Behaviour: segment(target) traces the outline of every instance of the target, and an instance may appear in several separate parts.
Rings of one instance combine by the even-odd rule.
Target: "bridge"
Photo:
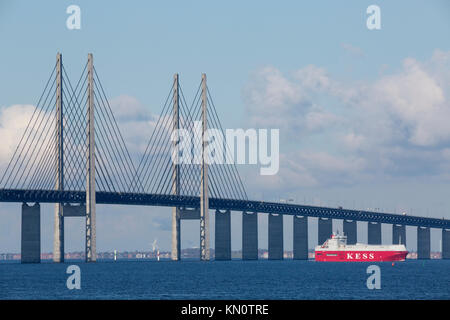
[[[85,257],[87,262],[96,262],[96,203],[172,207],[172,260],[180,260],[181,243],[180,232],[181,220],[192,219],[200,221],[200,260],[210,260],[210,234],[209,219],[210,209],[215,211],[215,260],[231,260],[231,211],[242,213],[242,260],[258,259],[258,214],[269,214],[268,235],[269,259],[283,259],[283,216],[293,216],[293,240],[294,259],[308,259],[308,218],[318,218],[318,243],[322,243],[331,235],[333,220],[343,220],[343,231],[347,234],[349,245],[357,242],[357,222],[368,222],[368,244],[381,244],[381,224],[391,224],[393,244],[406,243],[406,226],[417,227],[418,259],[430,259],[430,228],[442,230],[442,257],[450,260],[450,220],[360,210],[249,200],[235,164],[211,164],[205,161],[208,141],[204,137],[209,126],[223,131],[204,73],[192,103],[187,103],[177,74],[174,75],[173,83],[144,153],[137,167],[128,150],[93,62],[93,54],[88,54],[88,60],[76,85],[72,85],[62,62],[62,55],[58,53],[55,65],[21,140],[0,179],[0,202],[22,203],[21,251],[21,263],[40,263],[40,203],[55,203],[53,262],[64,262],[64,218],[69,217],[83,217],[86,221]],[[198,139],[192,148],[201,155],[199,164],[183,164],[172,160],[179,154],[180,139],[176,131],[182,128],[201,131]],[[201,128],[196,128],[195,123],[201,123]]]

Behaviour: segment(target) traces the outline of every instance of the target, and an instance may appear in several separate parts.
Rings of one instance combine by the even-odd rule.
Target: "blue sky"
[[[14,105],[35,104],[54,65],[56,53],[61,51],[65,66],[74,81],[79,77],[89,52],[93,52],[95,64],[107,93],[120,115],[125,101],[132,101],[139,113],[158,115],[171,84],[173,74],[178,71],[187,99],[191,99],[203,73],[207,73],[209,85],[224,126],[228,128],[261,126],[280,127],[282,157],[280,175],[265,179],[256,176],[255,168],[241,168],[251,198],[274,200],[290,196],[299,202],[336,206],[384,208],[416,214],[450,218],[446,196],[450,180],[446,163],[450,158],[450,134],[438,120],[445,118],[449,109],[450,3],[446,1],[338,1],[221,1],[139,1],[115,3],[104,1],[58,1],[38,2],[2,0],[0,4],[0,106],[2,111]],[[156,237],[163,249],[170,249],[170,236],[167,230],[169,210],[156,208],[107,208],[99,210],[98,250],[145,248]],[[20,245],[19,206],[3,205],[0,209],[0,251],[18,251]],[[67,248],[82,249],[84,245],[77,230],[84,230],[80,220],[69,223]],[[368,30],[366,8],[373,3],[381,7],[381,30]],[[68,30],[66,9],[71,3],[81,7],[81,30]],[[51,251],[52,208],[43,213],[43,251]],[[198,245],[197,225],[188,222],[183,233],[185,244]],[[145,141],[144,137],[130,131],[127,138]],[[127,230],[118,230],[125,220],[130,222]],[[262,232],[261,247],[266,246],[267,236]],[[433,233],[433,247],[438,248],[438,237]],[[122,128],[130,128],[134,123],[122,123]],[[239,240],[234,240],[233,249],[239,249]],[[109,211],[114,212],[114,218],[106,218]],[[239,217],[233,220],[239,231]]]

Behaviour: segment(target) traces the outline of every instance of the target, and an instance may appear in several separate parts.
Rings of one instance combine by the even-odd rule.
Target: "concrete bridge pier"
[[[450,230],[446,229],[442,229],[442,259],[450,259]]]
[[[62,203],[55,204],[54,223],[54,229],[53,252],[53,262],[60,263],[64,262],[64,218],[63,209],[64,207]]]
[[[244,211],[242,214],[242,260],[258,260],[258,233],[257,214],[256,212],[252,213],[248,213]]]
[[[417,250],[418,254],[417,258],[420,259],[430,259],[431,246],[430,245],[430,228],[427,228],[417,227]]]
[[[23,203],[22,206],[21,238],[21,263],[40,263],[41,248],[40,235],[40,204],[36,203],[29,207],[27,203]]]
[[[181,226],[180,211],[179,207],[173,207],[172,210],[172,234],[171,232],[172,237],[171,241],[172,243],[171,260],[177,261],[180,260],[181,256]]]
[[[294,215],[293,218],[293,258],[296,260],[308,260],[308,218],[305,216],[298,216]]]
[[[368,244],[381,244],[381,223],[376,223],[378,222],[372,223],[374,222],[368,222]]]
[[[318,244],[321,245],[328,239],[331,237],[332,233],[332,219],[330,218],[318,218]]]
[[[347,237],[347,244],[351,245],[356,244],[357,240],[357,221],[355,220],[351,221],[343,219],[343,231],[344,233]]]
[[[406,246],[406,229],[405,225],[398,225],[394,224],[393,226],[392,224],[392,243],[395,244],[402,244]]]
[[[283,245],[283,214],[269,214],[269,222],[268,226],[269,230],[268,235],[268,260],[283,260],[283,254],[284,250]]]
[[[231,220],[230,209],[223,212],[219,211],[221,210],[216,210],[215,215],[215,260],[231,260]]]

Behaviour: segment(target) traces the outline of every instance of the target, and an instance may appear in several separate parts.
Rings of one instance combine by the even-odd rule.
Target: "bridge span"
[[[308,217],[319,218],[318,243],[322,243],[332,234],[332,220],[343,220],[344,231],[348,236],[349,243],[356,243],[357,235],[357,221],[368,222],[368,238],[370,244],[381,244],[381,224],[392,224],[392,238],[394,244],[402,243],[406,245],[406,226],[417,226],[417,243],[419,259],[428,259],[430,255],[430,228],[442,229],[442,258],[449,259],[450,220],[359,210],[259,201],[209,198],[209,209],[215,210],[215,248],[216,260],[231,260],[231,211],[242,212],[243,233],[242,238],[243,258],[248,260],[257,259],[258,246],[257,239],[258,231],[257,214],[269,214],[269,259],[283,259],[283,215],[294,216],[293,231],[293,237],[294,259],[308,259]],[[30,219],[30,210],[36,216],[40,216],[40,208],[39,203],[63,203],[63,210],[66,217],[85,217],[85,191],[25,190],[2,190],[0,192],[0,202],[13,202],[24,203],[22,210],[23,219]],[[191,220],[200,218],[200,197],[152,194],[96,192],[96,203],[101,204],[132,205],[175,207],[179,208],[180,214],[180,220]],[[41,241],[37,239],[38,231],[38,221],[31,219],[29,224],[36,230],[29,234],[35,238],[35,246]],[[26,247],[23,243],[25,258],[34,254],[27,254]],[[30,208],[26,203],[38,203]],[[33,261],[37,261],[35,252]]]
[[[242,213],[242,259],[247,260],[258,259],[258,214],[269,214],[268,235],[269,259],[283,259],[283,216],[293,216],[293,239],[294,259],[308,259],[308,218],[318,218],[318,243],[323,243],[332,233],[333,220],[343,220],[343,231],[348,235],[348,244],[357,243],[357,222],[367,222],[368,243],[381,244],[381,224],[391,224],[393,244],[406,243],[406,226],[417,227],[418,258],[430,259],[430,228],[442,229],[442,257],[450,260],[450,220],[397,214],[272,202],[249,200],[235,164],[207,164],[205,133],[209,126],[223,131],[204,73],[192,103],[187,103],[180,85],[178,74],[174,75],[172,85],[146,149],[137,167],[131,157],[93,63],[93,55],[89,53],[87,62],[76,85],[72,86],[62,62],[62,55],[58,53],[55,65],[30,121],[6,169],[0,179],[0,202],[22,203],[21,254],[23,263],[39,263],[41,250],[40,203],[55,203],[53,261],[64,262],[64,220],[68,217],[83,217],[86,222],[86,262],[96,262],[96,204],[159,206],[172,207],[172,260],[180,260],[180,221],[189,219],[200,220],[200,260],[210,260],[210,244],[209,211],[215,210],[215,260],[231,260],[231,211]],[[177,164],[171,156],[178,153],[179,139],[171,139],[179,128],[192,130],[195,122],[201,122],[201,163],[197,165]]]

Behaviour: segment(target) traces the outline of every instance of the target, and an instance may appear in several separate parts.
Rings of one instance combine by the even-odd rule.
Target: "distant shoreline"
[[[117,260],[133,260],[137,261],[142,260],[148,261],[157,260],[156,253],[151,251],[118,251],[116,254]],[[199,248],[190,248],[181,250],[181,257],[184,259],[195,259],[199,258]],[[20,261],[21,257],[20,253],[0,253],[0,261]],[[71,252],[65,253],[65,260],[84,260],[84,252],[78,251],[80,252]],[[105,252],[99,252],[97,255],[98,260],[114,260],[114,251],[107,251]],[[258,249],[258,259],[264,260],[269,258],[267,249]],[[171,260],[171,252],[164,251],[159,253],[160,260]],[[53,253],[41,253],[41,261],[52,261],[53,257]],[[242,252],[240,251],[232,251],[232,259],[239,260],[242,256]],[[289,260],[293,259],[293,251],[284,251],[284,259]],[[441,259],[441,252],[431,252],[430,259]],[[412,260],[417,259],[417,252],[413,251],[407,255],[407,258]],[[310,250],[308,254],[308,259],[314,259],[314,251]],[[211,257],[214,258],[214,249],[211,249]]]

